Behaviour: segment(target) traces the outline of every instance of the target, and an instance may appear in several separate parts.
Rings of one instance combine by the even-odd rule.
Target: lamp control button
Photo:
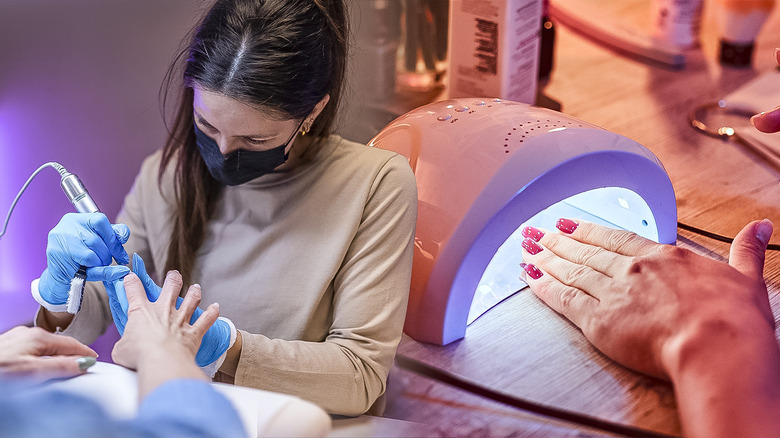
[[[443,114],[436,119],[439,121],[446,121],[452,118],[452,115],[450,114]]]
[[[492,98],[492,102],[500,103],[504,101],[503,100],[498,98],[494,98],[493,100]]]
[[[472,104],[475,106],[484,106],[487,104],[483,101],[477,101]]]
[[[456,112],[464,112],[469,110],[470,108],[467,106],[461,106],[457,108],[456,107]]]

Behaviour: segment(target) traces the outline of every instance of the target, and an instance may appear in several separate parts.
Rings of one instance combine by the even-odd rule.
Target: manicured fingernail
[[[76,359],[76,363],[79,365],[78,366],[81,371],[85,371],[96,363],[96,358],[94,357],[87,356]]]
[[[537,267],[532,264],[526,264],[524,267],[525,273],[533,279],[539,279],[543,274]]]
[[[764,219],[757,224],[755,229],[756,237],[764,246],[768,245],[772,235],[773,231],[773,226],[772,222],[768,219]]]
[[[524,262],[519,264],[522,270],[520,273],[520,277],[519,278],[520,280],[527,283],[525,268],[528,265]]]
[[[761,113],[756,114],[751,117],[750,120],[751,126],[752,124],[755,128],[755,123],[757,119],[765,114],[765,112],[761,112]]]
[[[567,234],[571,234],[575,231],[579,224],[575,221],[570,219],[560,218],[556,224],[556,228],[563,232]]]
[[[166,278],[170,278],[177,275],[181,275],[179,273],[179,271],[175,270],[171,270],[167,272]]]
[[[539,242],[544,235],[544,233],[538,229],[530,226],[527,226],[522,229],[522,235],[527,238],[530,238],[537,242]]]
[[[534,255],[542,251],[543,250],[541,246],[532,239],[530,238],[525,238],[522,243],[522,247],[529,253],[532,255]]]
[[[778,52],[780,52],[780,48],[775,48],[774,52],[774,56],[776,60],[778,57]]]

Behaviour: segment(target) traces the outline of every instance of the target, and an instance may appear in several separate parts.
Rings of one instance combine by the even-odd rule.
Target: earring
[[[307,132],[311,129],[311,124],[313,123],[309,120],[307,120],[306,126],[302,128],[301,135],[304,136],[305,136]]]

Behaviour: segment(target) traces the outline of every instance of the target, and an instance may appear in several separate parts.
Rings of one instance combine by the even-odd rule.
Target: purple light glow
[[[0,220],[4,220],[6,212],[18,190],[33,171],[44,162],[57,161],[80,177],[103,212],[114,219],[143,159],[163,144],[165,134],[157,99],[158,90],[170,60],[178,49],[182,37],[194,22],[198,13],[192,6],[200,3],[191,0],[159,1],[153,0],[111,1],[97,0],[57,1],[4,0],[0,5],[0,167]],[[29,295],[29,283],[44,270],[47,234],[63,214],[74,210],[59,188],[59,177],[53,169],[46,169],[35,179],[19,202],[9,224],[7,233],[0,241],[0,300],[4,302],[0,316],[0,330],[31,320],[35,303]]]

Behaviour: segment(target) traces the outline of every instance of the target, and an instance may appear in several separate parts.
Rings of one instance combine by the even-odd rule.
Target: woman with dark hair
[[[132,269],[141,277],[152,300],[160,291],[144,269],[155,275],[177,268],[187,284],[200,283],[204,303],[219,302],[222,316],[205,335],[196,361],[219,381],[297,395],[335,414],[354,415],[365,413],[384,392],[386,380],[401,334],[409,288],[416,212],[416,187],[413,174],[403,156],[347,141],[331,133],[344,79],[348,38],[345,6],[341,0],[220,0],[213,5],[197,27],[187,49],[178,57],[183,66],[181,99],[166,147],[146,159],[117,219],[128,226],[111,225],[103,214],[68,214],[51,233],[47,252],[47,267],[32,291],[43,307],[35,322],[50,331],[59,330],[88,344],[101,334],[113,318],[121,334],[125,318],[121,281],[104,281],[106,291],[88,283],[81,310],[75,317],[62,311],[72,278],[81,264],[87,267],[88,280],[108,269],[111,262],[129,263],[128,252],[137,254]]]

